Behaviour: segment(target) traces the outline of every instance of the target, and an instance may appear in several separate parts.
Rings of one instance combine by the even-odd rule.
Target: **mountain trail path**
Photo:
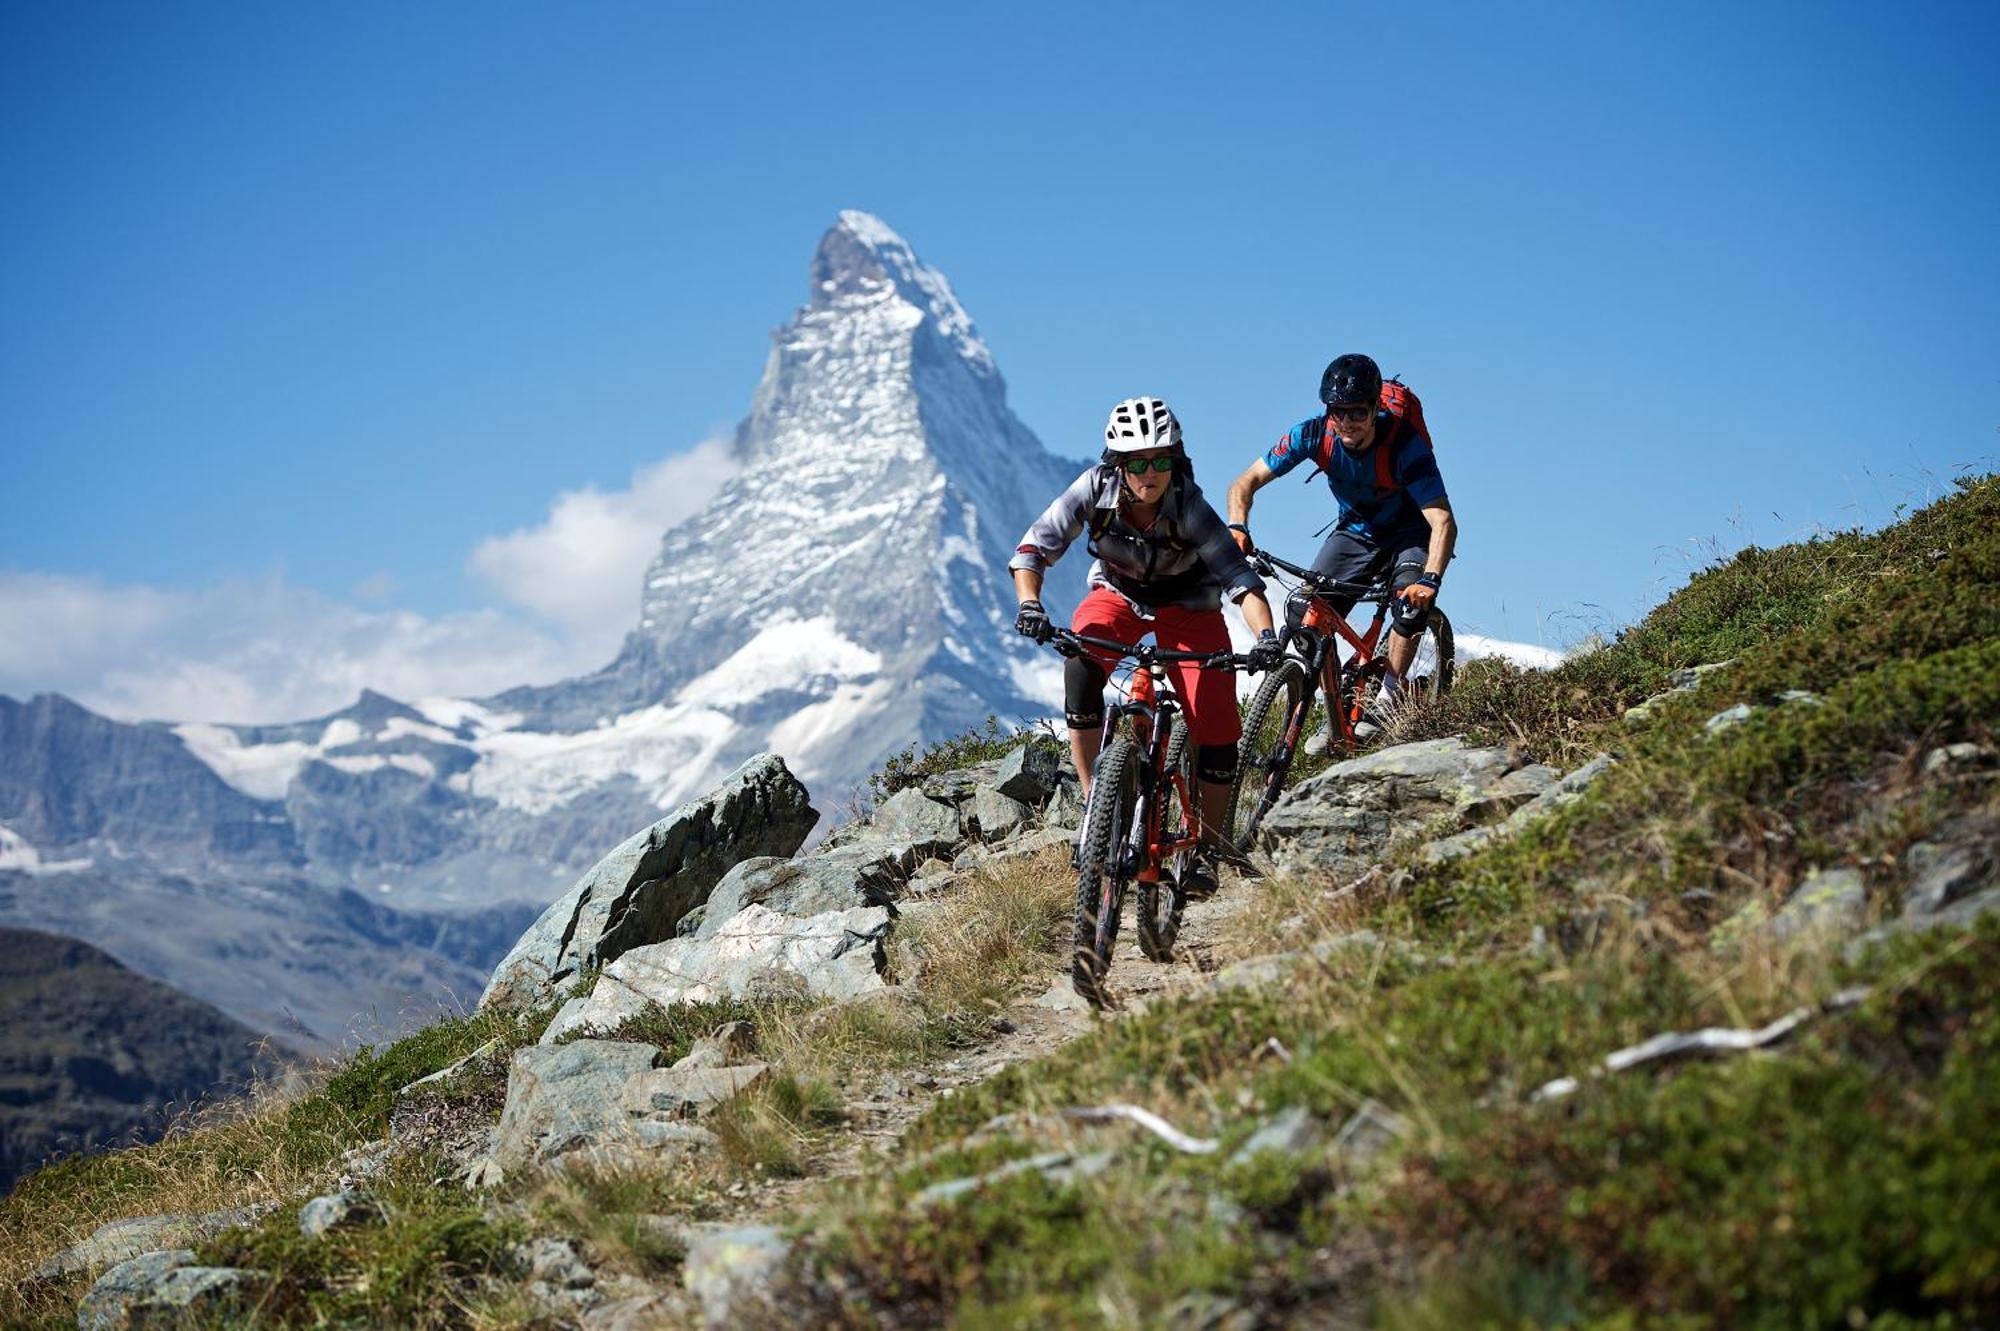
[[[1109,979],[1118,1007],[1095,1013],[1074,991],[1066,968],[1032,974],[1014,1003],[995,1019],[990,1038],[975,1048],[957,1050],[947,1059],[879,1073],[847,1088],[848,1130],[809,1163],[809,1174],[755,1185],[738,1184],[737,1204],[720,1218],[727,1224],[764,1223],[788,1214],[831,1182],[902,1167],[905,1134],[937,1101],[985,1081],[1012,1066],[1048,1055],[1094,1029],[1099,1022],[1124,1020],[1144,1012],[1152,1003],[1203,987],[1231,958],[1219,955],[1223,924],[1253,903],[1255,884],[1225,869],[1220,890],[1208,900],[1188,904],[1171,963],[1147,961],[1138,948],[1129,899]]]

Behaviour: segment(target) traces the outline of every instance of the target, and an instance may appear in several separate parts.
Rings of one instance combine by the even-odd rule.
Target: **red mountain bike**
[[[1229,809],[1232,842],[1240,851],[1249,849],[1259,825],[1282,792],[1317,693],[1325,690],[1330,673],[1333,687],[1325,694],[1335,746],[1351,752],[1361,741],[1356,731],[1380,689],[1387,660],[1376,652],[1396,594],[1389,579],[1367,584],[1341,582],[1258,549],[1247,556],[1261,574],[1274,576],[1277,569],[1300,580],[1289,601],[1301,603],[1298,624],[1283,631],[1289,655],[1264,678],[1246,711]],[[1404,683],[1404,694],[1412,703],[1444,695],[1452,685],[1455,667],[1452,627],[1442,610],[1433,603]],[[1358,634],[1327,598],[1347,597],[1376,606],[1366,631]],[[1354,653],[1330,672],[1343,639]]]
[[[1151,961],[1170,961],[1186,901],[1184,877],[1201,836],[1191,731],[1184,722],[1186,707],[1165,664],[1197,660],[1204,668],[1235,669],[1247,663],[1227,651],[1208,653],[1170,651],[1153,644],[1128,644],[1055,629],[1048,643],[1063,656],[1082,655],[1088,647],[1135,658],[1124,701],[1105,710],[1100,751],[1080,837],[1072,977],[1075,991],[1097,1008],[1109,1003],[1105,985],[1128,882],[1138,886],[1137,930],[1141,952]]]

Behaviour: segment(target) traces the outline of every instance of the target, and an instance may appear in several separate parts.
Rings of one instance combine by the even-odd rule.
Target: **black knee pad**
[[[1237,746],[1231,745],[1200,745],[1197,750],[1196,773],[1200,781],[1219,784],[1233,781],[1237,770]]]
[[[1394,632],[1405,637],[1414,637],[1421,633],[1428,623],[1431,607],[1427,605],[1420,609],[1413,608],[1407,601],[1398,598],[1395,605],[1391,627]]]
[[[1420,610],[1398,595],[1392,603],[1391,630],[1405,637],[1413,637],[1421,633],[1427,624],[1431,607],[1425,604]],[[1423,574],[1423,564],[1405,561],[1395,567],[1392,586],[1398,594],[1418,581]]]
[[[1064,671],[1065,717],[1068,727],[1073,730],[1096,730],[1102,725],[1104,713],[1103,693],[1107,678],[1105,670],[1093,660],[1080,656],[1067,659]]]

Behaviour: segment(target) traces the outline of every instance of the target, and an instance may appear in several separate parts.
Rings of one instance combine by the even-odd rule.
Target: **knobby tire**
[[[1108,1005],[1105,983],[1116,939],[1125,884],[1121,865],[1136,797],[1139,751],[1129,738],[1119,738],[1106,748],[1096,764],[1089,807],[1086,812],[1075,909],[1072,981],[1076,992],[1097,1008]]]
[[[1137,923],[1139,945],[1143,956],[1155,962],[1171,962],[1186,899],[1181,880],[1196,852],[1186,849],[1162,864],[1160,881],[1139,883]],[[1188,726],[1176,725],[1168,743],[1160,786],[1154,802],[1159,811],[1158,825],[1162,838],[1180,840],[1184,818],[1190,815],[1198,819],[1198,811],[1186,811],[1171,777],[1179,771],[1191,799],[1200,800],[1193,764]]]
[[[1230,794],[1228,820],[1232,844],[1245,851],[1251,847],[1258,827],[1282,789],[1295,752],[1287,752],[1280,761],[1277,756],[1292,710],[1309,705],[1313,689],[1303,662],[1288,656],[1278,667],[1265,675],[1245,713],[1243,734],[1239,744],[1237,770]]]

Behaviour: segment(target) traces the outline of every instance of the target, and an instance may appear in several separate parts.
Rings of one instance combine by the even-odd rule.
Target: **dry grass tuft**
[[[1367,901],[1346,885],[1326,879],[1276,873],[1239,889],[1249,894],[1247,905],[1221,922],[1216,945],[1217,960],[1225,962],[1299,949],[1327,937],[1348,933],[1362,927],[1368,916]]]
[[[918,961],[915,988],[930,1022],[951,1028],[969,1018],[982,1020],[1012,997],[1022,978],[1031,971],[1051,967],[1066,957],[1075,883],[1066,850],[1058,846],[1030,856],[1004,860],[964,877],[946,898],[907,910],[903,928],[911,952]]]

